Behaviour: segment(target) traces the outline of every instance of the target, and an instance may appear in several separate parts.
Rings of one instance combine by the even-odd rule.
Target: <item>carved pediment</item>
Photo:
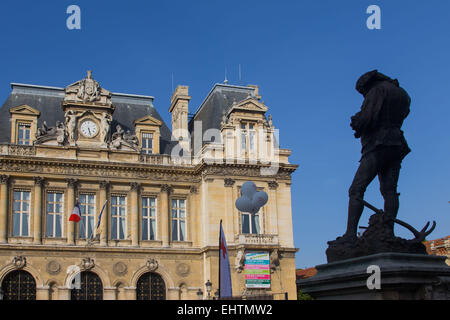
[[[10,113],[13,114],[27,115],[31,116],[35,116],[39,117],[40,116],[40,112],[37,110],[27,105],[20,105],[22,106],[17,106],[9,109]]]
[[[228,111],[228,115],[236,111],[247,112],[252,112],[265,113],[268,109],[264,104],[255,99],[251,97],[247,98],[247,99],[243,100],[238,103],[234,102],[229,112]]]
[[[105,89],[101,88],[99,83],[93,79],[91,71],[87,71],[87,77],[70,85],[65,89],[65,94],[64,103],[76,103],[87,104],[102,105],[111,106],[111,92]]]
[[[146,116],[141,118],[140,118],[134,121],[134,125],[143,125],[156,126],[160,127],[162,124],[163,123],[159,120],[149,115]]]

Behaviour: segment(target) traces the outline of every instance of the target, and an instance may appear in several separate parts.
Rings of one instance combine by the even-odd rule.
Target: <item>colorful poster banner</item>
[[[250,253],[245,253],[245,267],[244,272],[245,278],[246,288],[270,288],[270,260],[268,252],[254,252]]]

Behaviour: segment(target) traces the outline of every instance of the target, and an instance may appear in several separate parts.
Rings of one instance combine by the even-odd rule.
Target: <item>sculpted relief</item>
[[[100,87],[99,83],[93,79],[91,70],[88,70],[86,78],[85,78],[73,84],[68,86],[65,90],[66,95],[64,101],[65,102],[80,102],[86,104],[88,103],[106,105],[111,105],[111,93],[108,91]]]
[[[130,149],[135,151],[139,151],[139,142],[137,136],[133,134],[128,130],[125,133],[124,131],[120,125],[116,125],[116,131],[112,136],[111,148],[114,150],[125,149],[125,150]]]
[[[49,127],[45,120],[37,131],[35,144],[40,145],[77,146],[80,136],[83,140],[82,144],[97,144],[98,147],[109,148],[113,150],[140,151],[138,138],[128,130],[125,132],[120,125],[116,125],[116,130],[113,134],[111,126],[113,120],[112,113],[115,110],[111,103],[111,93],[100,87],[99,83],[92,78],[92,72],[88,71],[86,78],[68,86],[65,90],[65,97],[63,103],[63,107],[65,110],[64,119],[64,123],[57,121],[55,127]],[[99,106],[106,110],[98,110]],[[89,108],[90,104],[94,108]]]
[[[35,144],[42,144],[49,141],[56,141],[58,145],[62,146],[66,145],[67,141],[67,135],[66,128],[65,124],[60,122],[61,121],[56,121],[56,127],[48,127],[48,126],[45,120],[41,127],[37,131]]]

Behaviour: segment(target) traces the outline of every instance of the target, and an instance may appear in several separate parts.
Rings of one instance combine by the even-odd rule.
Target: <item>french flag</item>
[[[77,201],[71,215],[69,219],[69,221],[72,221],[78,223],[81,219],[81,210],[79,202]]]
[[[222,219],[220,222],[219,251],[219,295],[221,299],[232,298],[232,285],[228,251],[225,237],[222,225]]]

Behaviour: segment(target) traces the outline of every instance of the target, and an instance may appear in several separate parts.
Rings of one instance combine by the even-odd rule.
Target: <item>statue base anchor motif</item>
[[[363,200],[360,200],[370,209],[377,212],[369,218],[369,226],[363,234],[359,238],[339,237],[333,241],[328,242],[329,247],[326,251],[327,259],[328,263],[354,258],[381,253],[398,253],[421,254],[427,254],[425,245],[422,243],[429,234],[434,230],[436,224],[435,221],[428,231],[429,222],[421,231],[418,231],[408,224],[398,219],[393,219],[394,222],[410,230],[415,235],[414,239],[408,240],[398,237],[393,234],[392,229],[389,224],[393,221],[387,217],[381,209],[377,209]]]

